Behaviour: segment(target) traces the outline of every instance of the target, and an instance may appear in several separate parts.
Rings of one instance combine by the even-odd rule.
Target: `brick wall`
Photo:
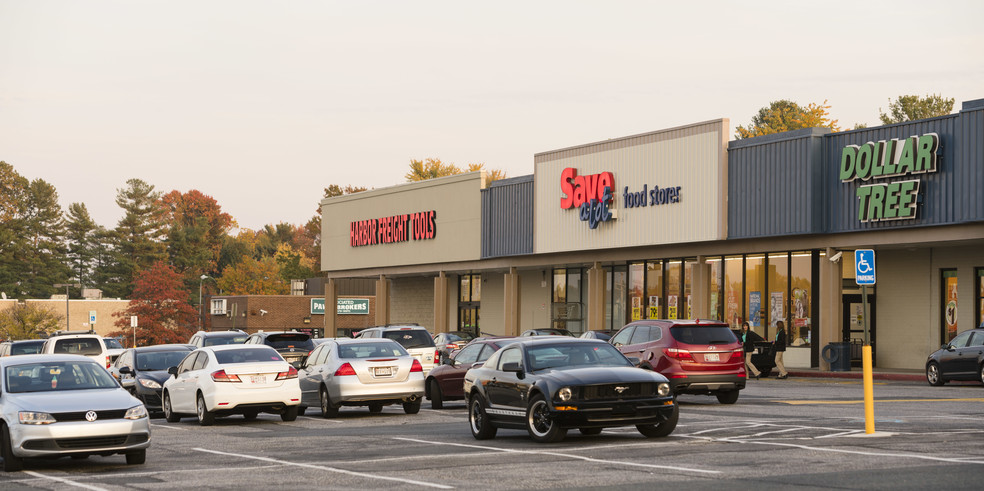
[[[51,311],[61,319],[59,330],[89,330],[89,311],[96,311],[96,320],[95,329],[97,333],[104,335],[119,329],[113,325],[119,319],[112,314],[125,311],[129,304],[129,300],[111,299],[88,300],[84,299],[70,299],[67,306],[68,322],[66,326],[66,301],[63,296],[59,299],[28,299],[24,301],[33,305],[39,305]],[[12,307],[17,304],[18,300],[9,299],[0,301],[0,310]]]
[[[407,277],[391,279],[391,300],[390,323],[417,323],[433,332],[434,328],[434,277]]]
[[[324,325],[324,314],[311,314],[311,300],[325,297],[314,295],[252,295],[250,296],[212,296],[205,305],[210,306],[213,299],[225,299],[227,315],[214,315],[208,314],[210,330],[222,331],[232,329],[239,329],[248,333],[277,331],[317,329],[319,335],[323,335]],[[375,313],[375,296],[343,296],[339,298],[369,298],[369,315],[338,315],[338,328],[364,328],[372,325]],[[231,316],[235,305],[235,317]]]

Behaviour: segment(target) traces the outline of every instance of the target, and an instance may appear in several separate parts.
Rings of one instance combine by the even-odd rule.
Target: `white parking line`
[[[730,438],[718,438],[699,436],[680,435],[684,437],[709,440],[709,441],[779,446],[796,448],[806,450],[869,456],[906,458],[910,458],[940,462],[957,463],[967,463],[984,464],[984,456],[976,457],[969,457],[949,458],[915,454],[878,452],[875,452],[834,448],[817,447],[797,444],[768,441],[762,441],[742,440]]]
[[[384,476],[352,471],[323,466],[287,461],[265,457],[243,454],[232,453],[200,448],[194,448],[191,450],[215,454],[276,463],[284,465],[314,469],[373,479],[392,481],[408,484],[441,489],[453,489],[453,486],[444,485],[407,479]]]
[[[107,489],[95,486],[88,485],[80,483],[66,479],[53,476],[49,476],[32,471],[22,471],[26,474],[41,478],[47,479],[77,487],[78,487],[95,491],[108,491]]]
[[[674,466],[636,463],[621,461],[597,459],[578,455],[556,452],[540,451],[520,450],[476,445],[423,440],[417,439],[398,437],[393,438],[397,440],[436,445],[445,445],[496,451],[507,453],[527,454],[556,456],[609,465],[614,465],[673,470],[678,471],[695,472],[707,474],[720,474],[722,471],[700,469]]]

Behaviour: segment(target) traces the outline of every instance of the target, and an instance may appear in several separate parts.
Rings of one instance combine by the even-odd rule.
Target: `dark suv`
[[[277,350],[286,361],[296,368],[300,367],[305,358],[315,349],[316,345],[311,335],[303,332],[259,332],[251,334],[244,344],[258,344],[270,346]]]
[[[610,342],[626,356],[640,359],[639,367],[657,371],[669,379],[674,394],[714,394],[722,404],[732,404],[737,401],[740,390],[746,386],[746,379],[742,346],[727,324],[719,321],[701,320],[643,320],[628,324],[612,337]]]

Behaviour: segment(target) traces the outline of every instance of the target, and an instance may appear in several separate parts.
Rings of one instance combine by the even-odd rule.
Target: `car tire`
[[[176,423],[180,421],[180,416],[173,412],[169,393],[165,392],[163,397],[162,406],[165,418],[166,421],[170,423]]]
[[[307,409],[307,407],[305,406],[298,406],[298,416],[303,416],[305,413]]]
[[[338,416],[339,411],[339,407],[333,404],[328,393],[326,388],[322,387],[320,391],[321,412],[324,418],[329,418]]]
[[[196,410],[199,423],[202,426],[210,426],[214,424],[215,416],[213,412],[207,410],[203,395],[199,393],[196,399]]]
[[[20,471],[24,468],[23,459],[14,455],[12,449],[12,444],[8,428],[6,424],[0,423],[0,455],[3,459],[3,470],[6,472],[13,472]]]
[[[649,438],[665,437],[672,433],[677,425],[679,414],[679,406],[674,404],[673,412],[667,420],[655,425],[637,425],[637,430],[646,437]]]
[[[600,434],[602,432],[602,428],[579,428],[579,431],[582,435],[591,436]]]
[[[369,412],[373,414],[380,413],[382,412],[383,404],[379,403],[370,403],[368,406]]]
[[[145,463],[146,459],[146,449],[140,449],[138,450],[132,451],[125,453],[126,461],[126,465],[141,465]]]
[[[282,421],[288,422],[292,422],[297,419],[299,410],[298,406],[288,406],[280,414]]]
[[[439,383],[436,379],[430,379],[428,389],[429,387],[429,396],[431,403],[431,408],[436,410],[443,409],[443,401],[442,394]]]
[[[739,398],[740,390],[730,390],[728,391],[720,391],[715,394],[720,404],[735,404]]]
[[[945,384],[945,381],[942,376],[942,373],[938,364],[934,362],[927,365],[926,370],[926,378],[929,385],[934,386],[941,386]]]
[[[551,417],[549,410],[549,406],[542,394],[536,394],[530,401],[526,414],[526,425],[528,432],[534,441],[541,443],[550,443],[562,441],[566,435],[567,430],[560,427],[558,423]]]
[[[248,421],[252,421],[258,418],[258,411],[250,410],[249,411],[245,411],[243,414],[244,419]]]
[[[412,401],[403,402],[403,407],[406,414],[415,414],[419,413],[422,404],[422,400],[418,398]]]
[[[469,400],[469,425],[474,438],[478,440],[485,440],[494,438],[497,432],[497,428],[491,423],[485,410],[485,405],[483,397],[475,393]]]
[[[984,383],[984,364],[982,364],[979,368],[979,378],[982,383]]]

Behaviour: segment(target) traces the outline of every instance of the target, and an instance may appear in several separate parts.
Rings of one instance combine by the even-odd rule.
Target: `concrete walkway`
[[[831,378],[863,379],[863,370],[859,367],[852,367],[851,371],[822,371],[816,368],[790,368],[788,371],[790,377],[808,377]],[[886,380],[903,381],[926,382],[925,372],[922,370],[908,369],[879,369],[877,368],[873,370],[872,376],[873,380]],[[773,378],[778,374],[774,368],[772,374]]]

